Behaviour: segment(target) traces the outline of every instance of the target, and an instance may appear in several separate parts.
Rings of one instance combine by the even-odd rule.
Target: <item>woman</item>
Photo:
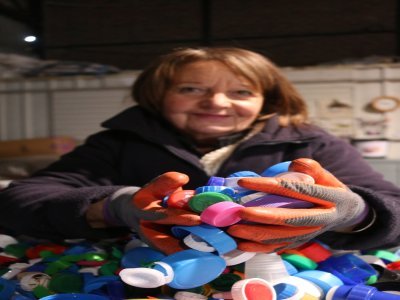
[[[312,160],[300,160],[296,168],[315,174],[329,174],[338,185],[329,188],[323,181],[316,184],[295,183],[269,178],[242,180],[243,187],[314,202],[317,206],[312,209],[243,209],[240,216],[251,223],[234,225],[227,230],[237,241],[241,250],[267,252],[296,246],[316,237],[333,247],[344,249],[369,249],[396,245],[400,229],[400,220],[396,211],[400,198],[400,189],[382,179],[382,175],[372,170],[352,146],[316,127],[308,124],[306,106],[302,98],[274,64],[261,55],[248,50],[233,48],[207,48],[203,49],[179,49],[161,57],[140,74],[133,87],[133,97],[139,105],[126,110],[102,124],[107,129],[89,137],[85,143],[47,168],[26,179],[14,182],[0,194],[0,225],[13,233],[51,239],[78,238],[103,238],[121,235],[133,227],[147,243],[169,254],[180,249],[180,243],[169,235],[170,224],[195,225],[200,223],[199,215],[182,209],[165,208],[160,205],[161,199],[177,189],[192,189],[206,184],[210,176],[225,177],[234,172],[248,170],[260,173],[268,167],[281,162],[307,158]]]

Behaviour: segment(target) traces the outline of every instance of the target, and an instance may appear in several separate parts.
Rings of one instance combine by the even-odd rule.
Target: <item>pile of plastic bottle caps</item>
[[[16,238],[6,234],[0,234],[0,300],[56,299],[111,300],[132,299],[173,299],[184,300],[207,299],[261,300],[295,300],[299,299],[310,300],[326,299],[331,300],[400,300],[400,250],[395,248],[370,251],[335,251],[317,241],[311,241],[295,249],[285,250],[278,253],[252,253],[238,250],[235,240],[224,231],[226,227],[241,221],[237,212],[244,206],[266,206],[296,208],[310,208],[310,203],[242,189],[237,184],[238,178],[259,176],[297,178],[304,181],[313,182],[307,175],[288,172],[289,161],[270,167],[260,174],[244,171],[232,174],[226,178],[211,177],[205,186],[192,190],[185,190],[174,193],[163,199],[164,205],[190,209],[200,214],[202,224],[195,226],[172,226],[171,233],[185,245],[185,250],[167,255],[142,243],[134,234],[125,238],[95,242],[83,240],[68,240],[58,244],[25,238]]]

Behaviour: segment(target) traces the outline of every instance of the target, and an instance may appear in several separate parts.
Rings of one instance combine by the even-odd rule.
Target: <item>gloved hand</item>
[[[239,185],[249,189],[307,201],[315,204],[314,208],[301,209],[258,207],[248,207],[242,209],[240,215],[243,220],[249,222],[231,226],[227,232],[238,239],[238,248],[243,251],[262,252],[269,252],[296,247],[327,231],[339,231],[357,224],[363,220],[368,213],[369,208],[361,197],[350,190],[333,175],[321,167],[319,163],[313,160],[301,158],[292,162],[289,168],[290,171],[306,173],[315,179],[315,184],[285,180],[284,178],[264,177],[243,178],[238,181]]]
[[[142,188],[130,187],[124,188],[114,193],[106,202],[104,206],[104,214],[106,221],[115,225],[127,226],[136,230],[143,241],[151,246],[169,254],[183,249],[179,245],[179,241],[169,233],[169,227],[164,225],[179,225],[192,226],[201,224],[199,215],[193,212],[175,208],[167,208],[161,206],[162,199],[173,192],[181,189],[189,180],[188,176],[184,174],[176,172],[167,172],[154,179]]]

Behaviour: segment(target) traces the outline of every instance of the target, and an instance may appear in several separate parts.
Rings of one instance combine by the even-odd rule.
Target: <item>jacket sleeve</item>
[[[116,136],[115,132],[104,131],[88,138],[86,142],[48,167],[38,172],[29,178],[12,182],[9,187],[0,192],[0,227],[15,235],[25,235],[47,239],[84,238],[104,238],[126,233],[124,229],[117,228],[113,229],[92,229],[86,221],[85,213],[89,204],[103,199],[122,187],[117,184],[119,180],[118,163],[118,155],[121,143]]]
[[[363,231],[347,234],[331,232],[325,234],[320,237],[322,241],[334,248],[339,249],[356,249],[365,250],[391,247],[400,244],[400,188],[388,181],[384,180],[383,175],[372,168],[359,153],[356,149],[347,142],[333,136],[329,136],[315,151],[314,159],[320,162],[322,166],[332,173],[350,188],[354,192],[360,195],[376,213],[376,219],[372,226]]]

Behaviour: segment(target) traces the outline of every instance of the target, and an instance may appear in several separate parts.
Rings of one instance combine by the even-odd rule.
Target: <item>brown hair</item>
[[[289,124],[298,125],[307,122],[307,110],[306,105],[303,99],[291,83],[286,79],[277,66],[264,56],[255,52],[238,48],[229,48],[211,47],[209,48],[191,48],[177,49],[165,55],[161,56],[157,59],[139,75],[132,88],[132,95],[134,100],[141,106],[152,113],[160,114],[163,99],[166,92],[170,87],[173,82],[175,75],[180,68],[188,64],[200,61],[217,61],[223,63],[236,74],[245,78],[253,85],[261,90],[265,99],[260,118],[268,116],[275,113],[279,115],[281,125],[285,126]]]

